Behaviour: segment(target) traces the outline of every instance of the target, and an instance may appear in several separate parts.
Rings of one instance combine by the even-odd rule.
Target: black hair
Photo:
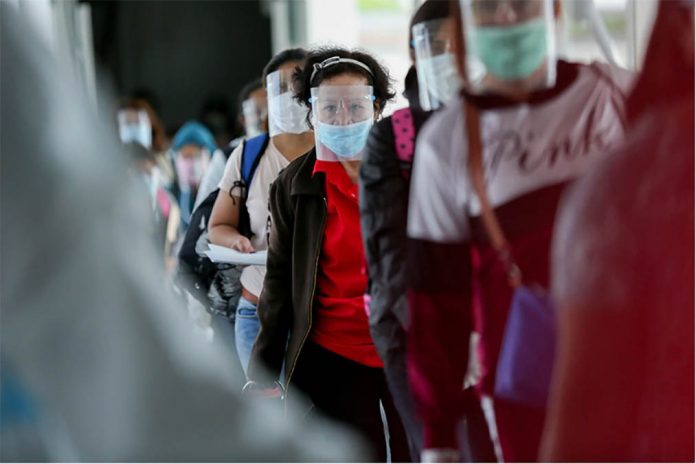
[[[278,70],[280,67],[289,62],[293,62],[297,61],[301,62],[305,60],[308,54],[306,50],[302,48],[294,48],[292,49],[287,49],[275,55],[271,59],[266,65],[263,70],[261,79],[263,84],[265,85],[266,77],[270,74]]]
[[[376,59],[366,52],[335,47],[327,47],[310,51],[303,67],[298,67],[293,75],[295,90],[295,100],[311,109],[310,97],[312,87],[317,87],[323,80],[342,74],[352,74],[365,77],[373,88],[375,110],[381,114],[387,102],[394,98],[395,94],[392,87],[392,81],[386,68],[381,65]],[[312,80],[314,65],[334,56],[356,60],[364,64],[371,70],[372,74],[360,66],[349,63],[339,63],[323,69],[317,72]],[[311,128],[311,110],[306,117]]]
[[[146,101],[157,114],[160,110],[160,101],[157,95],[152,89],[144,87],[139,87],[132,90],[128,96],[128,100],[138,99]]]
[[[238,95],[237,101],[238,105],[238,112],[241,116],[243,113],[243,102],[248,99],[251,93],[258,89],[265,88],[260,78],[252,81],[246,84],[240,91]]]
[[[412,29],[414,25],[427,21],[442,20],[449,18],[452,10],[450,0],[426,0],[415,12],[409,24],[409,48],[413,48],[413,40]]]

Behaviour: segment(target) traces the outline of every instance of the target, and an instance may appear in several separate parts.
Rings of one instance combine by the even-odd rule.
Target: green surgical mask
[[[470,41],[473,45],[475,54],[483,63],[490,74],[504,80],[518,80],[529,76],[541,66],[547,54],[546,23],[544,17],[513,26],[499,26],[477,27],[475,39]]]

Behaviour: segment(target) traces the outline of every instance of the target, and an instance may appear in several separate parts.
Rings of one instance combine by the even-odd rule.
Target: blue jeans
[[[260,328],[260,324],[257,316],[256,305],[240,296],[236,311],[235,326],[235,341],[238,355],[245,374],[246,375],[252,349]]]
[[[211,320],[211,325],[214,331],[214,343],[218,344],[225,350],[226,359],[230,360],[234,374],[235,381],[240,390],[243,387],[246,380],[243,374],[236,348],[235,338],[235,329],[234,322],[232,322],[225,316],[214,314]]]

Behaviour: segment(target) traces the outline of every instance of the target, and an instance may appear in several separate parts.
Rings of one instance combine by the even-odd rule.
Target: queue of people
[[[154,244],[178,295],[207,309],[212,338],[224,346],[224,364],[240,368],[239,401],[294,404],[301,424],[329,419],[365,446],[358,457],[373,462],[683,461],[694,460],[694,132],[694,1],[661,0],[644,63],[638,74],[602,62],[580,63],[559,57],[561,0],[425,0],[410,18],[408,51],[411,65],[404,81],[408,106],[384,113],[395,96],[391,74],[374,53],[337,46],[286,49],[272,57],[259,76],[239,92],[238,111],[244,135],[222,143],[204,123],[188,120],[169,141],[151,104],[141,98],[128,98],[117,110],[118,135],[130,157],[132,178],[149,200]],[[215,247],[235,251],[239,261],[214,262],[207,253]],[[262,262],[244,264],[253,256],[266,256]]]

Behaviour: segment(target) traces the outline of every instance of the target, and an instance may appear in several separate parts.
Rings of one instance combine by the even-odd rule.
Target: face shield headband
[[[334,56],[324,60],[320,63],[316,63],[313,65],[313,69],[312,73],[310,77],[310,84],[312,84],[317,74],[325,69],[338,64],[342,63],[347,64],[351,64],[359,67],[363,69],[367,72],[374,78],[374,74],[370,68],[365,64],[357,60],[352,59],[348,58],[343,58],[338,56]]]

